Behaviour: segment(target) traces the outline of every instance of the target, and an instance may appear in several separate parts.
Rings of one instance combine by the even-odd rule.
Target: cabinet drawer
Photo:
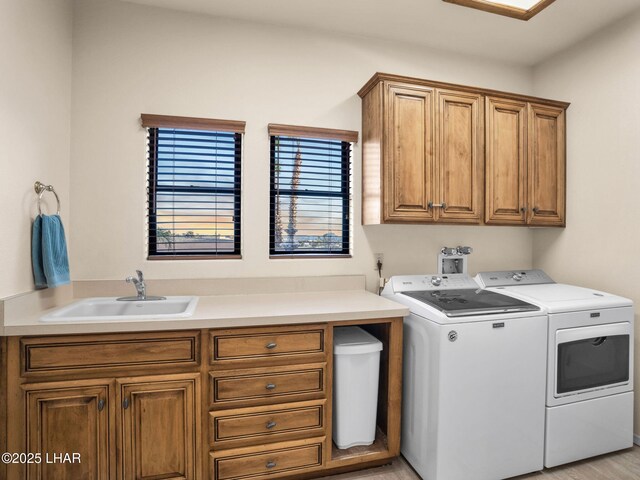
[[[312,356],[316,358],[307,358],[303,361],[324,361],[325,351],[325,326],[310,326],[293,326],[245,329],[219,330],[210,332],[211,342],[210,360],[212,365],[219,366],[231,363],[242,364],[253,363],[261,365],[279,363],[301,363],[299,358]]]
[[[240,410],[210,412],[209,422],[210,430],[210,446],[216,449],[244,446],[323,435],[324,427],[325,400],[311,402],[303,402],[273,406],[248,408]]]
[[[283,476],[296,475],[322,468],[324,462],[323,453],[323,447],[324,437],[303,441],[274,444],[265,449],[252,452],[247,449],[242,449],[226,452],[221,456],[211,453],[211,478],[218,480],[230,480],[276,478]]]
[[[68,336],[25,337],[21,338],[22,372],[25,376],[38,374],[53,373],[60,374],[99,370],[102,374],[105,369],[125,369],[131,367],[142,367],[146,370],[157,368],[162,369],[173,366],[189,367],[199,365],[200,331],[171,332]]]
[[[212,406],[229,407],[277,403],[312,399],[324,397],[326,379],[325,370],[326,363],[295,366],[288,366],[215,372],[210,373],[210,380],[211,386],[210,399]]]

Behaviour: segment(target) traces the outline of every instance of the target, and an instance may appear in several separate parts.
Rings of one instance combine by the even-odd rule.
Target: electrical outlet
[[[374,271],[378,272],[378,261],[380,264],[384,264],[384,254],[382,253],[374,253]]]

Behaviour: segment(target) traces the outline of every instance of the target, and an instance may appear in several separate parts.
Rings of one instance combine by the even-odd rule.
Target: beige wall
[[[62,215],[68,229],[70,212],[69,191],[71,77],[72,39],[72,3],[68,0],[0,0],[0,214],[2,218],[0,230],[0,250],[2,257],[0,272],[0,298],[33,289],[30,249],[31,223],[36,211],[36,196],[32,186],[36,180],[54,185],[62,201]],[[48,203],[50,212],[55,208],[55,200]]]
[[[640,179],[640,59],[637,54],[640,43],[640,12],[537,67],[534,73],[535,94],[560,98],[572,102],[568,112],[567,152],[568,158],[567,229],[541,230],[534,232],[534,264],[559,281],[592,287],[628,297],[640,305],[640,291],[637,280],[640,269],[640,191],[638,187]],[[640,434],[640,395],[636,395],[635,432]],[[640,385],[640,355],[636,355],[636,385]],[[640,353],[640,344],[636,338],[636,351]]]
[[[354,242],[352,259],[308,260],[268,260],[268,178],[269,164],[267,126],[268,122],[360,130],[360,100],[355,93],[377,70],[528,93],[531,88],[531,70],[400,44],[309,31],[257,25],[116,2],[85,0],[76,3],[74,26],[72,178],[73,214],[73,276],[75,280],[123,278],[135,268],[142,268],[150,278],[239,277],[367,273],[369,289],[376,288],[372,251],[385,253],[385,275],[434,271],[437,252],[442,245],[468,244],[476,248],[470,270],[516,266],[524,268],[531,266],[531,232],[526,229],[509,228],[429,226],[417,227],[360,227],[360,145],[354,150]],[[145,164],[146,134],[137,121],[141,112],[243,120],[247,121],[243,166],[243,260],[149,262],[145,260]]]

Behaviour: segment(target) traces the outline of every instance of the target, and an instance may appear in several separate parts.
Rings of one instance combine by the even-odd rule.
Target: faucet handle
[[[144,282],[144,278],[143,273],[141,270],[136,270],[136,273],[140,282]]]

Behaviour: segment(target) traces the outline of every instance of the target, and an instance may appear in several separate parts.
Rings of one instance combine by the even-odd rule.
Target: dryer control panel
[[[481,272],[476,275],[475,279],[483,288],[509,286],[544,284],[551,284],[556,282],[541,270],[511,270],[507,271]]]

